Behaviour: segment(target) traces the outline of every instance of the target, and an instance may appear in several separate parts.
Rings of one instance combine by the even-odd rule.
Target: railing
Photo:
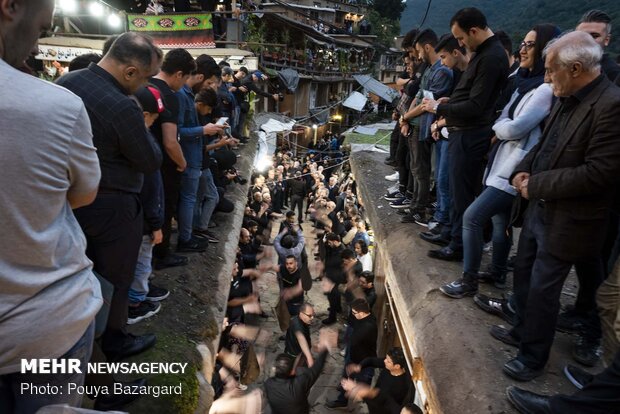
[[[331,65],[327,65],[321,70],[320,65],[313,61],[309,61],[308,59],[297,54],[293,55],[284,53],[277,52],[263,51],[259,56],[259,63],[263,66],[271,69],[278,70],[289,68],[297,70],[300,74],[314,76],[337,76],[335,75],[346,76],[354,74],[368,73],[369,66],[362,66],[355,64],[349,64],[345,69],[335,64]]]

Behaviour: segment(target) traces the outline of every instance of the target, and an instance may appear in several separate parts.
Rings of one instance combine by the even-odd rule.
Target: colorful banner
[[[152,32],[188,31],[205,30],[212,30],[213,27],[211,19],[211,13],[193,13],[191,14],[166,14],[154,15],[132,14],[127,15],[129,31]]]

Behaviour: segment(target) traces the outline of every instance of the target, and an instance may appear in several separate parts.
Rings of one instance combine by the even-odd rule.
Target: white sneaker
[[[386,180],[394,182],[399,180],[399,173],[397,170],[394,174],[385,176],[385,178]]]
[[[342,357],[344,357],[346,353],[346,348],[344,348],[339,352]]]

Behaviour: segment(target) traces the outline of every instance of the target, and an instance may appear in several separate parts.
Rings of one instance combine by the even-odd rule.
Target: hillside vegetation
[[[520,42],[529,29],[536,24],[549,22],[556,24],[563,30],[573,29],[580,17],[585,11],[595,8],[605,11],[612,17],[614,25],[612,31],[612,41],[607,51],[613,56],[620,54],[620,0],[515,0],[511,1],[491,0],[470,0],[466,2],[459,0],[433,0],[424,27],[430,27],[439,34],[449,32],[449,20],[457,10],[463,7],[472,6],[481,9],[487,17],[491,28],[504,30],[512,37],[514,42]],[[417,27],[421,22],[428,4],[428,0],[408,0],[406,9],[402,13],[400,24],[402,33]]]

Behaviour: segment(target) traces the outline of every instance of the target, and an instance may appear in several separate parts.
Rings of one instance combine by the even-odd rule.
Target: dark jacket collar
[[[125,95],[130,95],[130,93],[118,82],[114,76],[101,67],[95,63],[90,63],[87,69],[92,71],[99,76],[107,80],[115,86],[119,91]]]

